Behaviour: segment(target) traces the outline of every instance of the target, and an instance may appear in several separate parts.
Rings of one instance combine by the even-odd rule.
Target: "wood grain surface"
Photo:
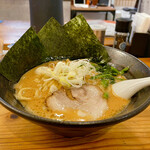
[[[142,112],[136,116],[128,120],[113,126],[97,132],[91,134],[84,137],[66,138],[51,132],[43,127],[39,126],[28,121],[14,114],[7,110],[2,106],[0,104],[0,150],[44,150],[54,149],[57,150],[84,150],[82,149],[89,150],[98,149],[107,150],[150,150],[150,106]],[[150,67],[150,58],[142,58],[142,61],[146,63]]]
[[[103,11],[107,12],[108,11],[115,11],[116,9],[112,7],[105,7],[99,6],[94,8],[92,7],[85,8],[81,7],[76,7],[72,5],[71,6],[71,10],[84,11],[93,11],[98,12]]]

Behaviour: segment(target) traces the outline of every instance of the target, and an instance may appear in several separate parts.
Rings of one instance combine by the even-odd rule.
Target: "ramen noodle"
[[[105,78],[113,79],[111,82],[108,80],[103,80],[104,76],[102,72],[96,68],[97,64],[91,62],[87,59],[81,59],[72,61],[68,60],[58,61],[52,61],[45,63],[30,70],[23,75],[18,83],[14,85],[16,99],[18,99],[25,109],[32,114],[47,118],[60,120],[75,121],[85,121],[106,119],[116,115],[122,111],[128,105],[130,101],[119,97],[113,94],[111,87],[111,83],[114,79],[117,82],[121,80],[125,80],[125,77],[119,74],[115,78],[109,77],[109,74],[105,74]]]

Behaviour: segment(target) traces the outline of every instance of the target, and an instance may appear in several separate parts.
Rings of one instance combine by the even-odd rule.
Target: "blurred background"
[[[29,4],[29,0],[0,0],[0,20],[15,20],[30,21],[30,15]],[[115,7],[116,11],[116,18],[121,16],[126,17],[127,17],[131,14],[128,12],[123,10],[124,7],[135,7],[136,1],[137,0],[109,0],[108,4],[109,6],[112,5]],[[63,6],[64,22],[68,22],[70,19],[71,0],[63,0]],[[85,13],[81,13],[88,19],[105,19],[105,12],[97,12],[93,13],[87,12],[83,12]],[[140,3],[141,10],[139,11],[144,12],[150,14],[150,0],[143,0],[142,3],[141,5]],[[111,13],[108,13],[108,19],[112,21],[112,17]],[[98,0],[97,1],[98,3]]]

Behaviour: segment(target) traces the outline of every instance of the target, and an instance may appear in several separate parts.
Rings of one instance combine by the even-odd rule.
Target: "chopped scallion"
[[[109,98],[109,94],[106,92],[103,94],[103,98],[108,99]]]

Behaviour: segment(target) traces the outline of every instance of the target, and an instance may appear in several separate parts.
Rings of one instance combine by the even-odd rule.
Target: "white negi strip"
[[[55,67],[53,69],[48,67],[40,67],[36,69],[36,73],[38,74],[42,74],[47,76],[49,80],[53,79],[57,80],[60,84],[64,86],[71,87],[71,86],[79,88],[80,87],[84,84],[85,84],[85,76],[89,75],[92,76],[94,71],[95,72],[96,72],[95,67],[91,65],[91,64],[88,59],[81,59],[83,60],[79,60],[64,62],[62,61],[57,63]]]

